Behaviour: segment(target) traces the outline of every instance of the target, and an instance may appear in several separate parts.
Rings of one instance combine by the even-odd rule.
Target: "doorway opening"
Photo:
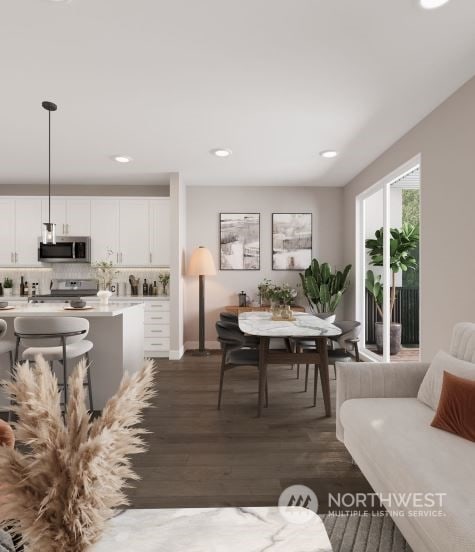
[[[373,360],[391,362],[419,360],[420,356],[420,280],[419,273],[420,251],[420,213],[421,169],[420,156],[417,156],[356,197],[356,260],[356,307],[357,319],[362,322],[361,348],[363,357]]]

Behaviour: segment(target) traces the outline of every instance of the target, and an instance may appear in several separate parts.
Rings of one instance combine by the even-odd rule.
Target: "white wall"
[[[313,216],[313,255],[341,268],[343,249],[343,223],[342,218],[343,188],[279,187],[193,187],[187,187],[187,258],[191,255],[193,249],[201,245],[208,247],[212,253],[218,270],[216,277],[206,277],[206,334],[207,346],[215,346],[216,335],[214,324],[224,306],[238,303],[237,295],[242,289],[253,297],[257,292],[257,284],[265,278],[296,285],[300,280],[297,271],[272,271],[271,216],[273,212],[311,212]],[[220,212],[261,212],[261,271],[219,271],[219,216]],[[186,277],[185,310],[185,342],[188,348],[196,347],[198,332],[198,278]]]
[[[475,256],[473,249],[475,230],[474,206],[475,202],[475,77],[465,85],[402,138],[344,188],[344,217],[345,223],[344,256],[345,262],[355,262],[355,196],[418,154],[422,155],[421,206],[421,336],[422,357],[426,360],[430,359],[438,349],[448,347],[453,326],[457,321],[475,321],[475,297],[471,284],[475,271]],[[354,292],[354,287],[347,296],[346,307],[346,317],[353,318],[355,309]]]
[[[171,241],[170,245],[171,249],[170,268],[170,359],[175,360],[180,359],[184,351],[184,268],[186,240],[186,189],[180,174],[176,173],[172,173],[170,179],[170,227]]]

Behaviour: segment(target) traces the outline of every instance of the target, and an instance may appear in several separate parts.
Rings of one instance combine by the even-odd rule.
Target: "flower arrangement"
[[[271,293],[271,299],[277,303],[285,305],[290,305],[294,300],[297,296],[297,291],[293,288],[288,285],[289,284],[284,283],[284,284],[274,286]]]
[[[110,259],[113,254],[113,250],[107,250],[107,254],[108,260],[104,260],[98,261],[92,264],[92,268],[96,271],[96,275],[99,281],[100,290],[109,290],[114,278],[118,273]]]
[[[160,272],[158,278],[159,283],[162,285],[162,289],[163,295],[167,295],[167,287],[169,283],[170,279],[170,273],[168,272]]]
[[[84,552],[100,539],[106,523],[114,514],[114,509],[128,503],[123,490],[126,480],[139,478],[132,470],[129,455],[143,452],[145,448],[141,437],[146,431],[135,426],[142,421],[142,410],[149,405],[154,394],[153,385],[154,367],[152,361],[146,361],[142,369],[131,377],[125,375],[116,394],[107,403],[100,417],[92,421],[85,405],[85,391],[83,383],[87,371],[86,362],[80,362],[69,379],[69,394],[66,412],[63,419],[57,380],[46,361],[39,355],[33,368],[27,363],[16,366],[16,379],[3,384],[14,401],[14,410],[19,418],[15,428],[17,440],[26,445],[19,450],[0,446],[0,479],[2,486],[2,496],[0,500],[0,527],[8,525],[14,532],[21,535],[24,547],[30,552]]]

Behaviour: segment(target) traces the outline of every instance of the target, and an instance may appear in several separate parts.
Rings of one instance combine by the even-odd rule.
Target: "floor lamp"
[[[208,249],[202,246],[194,250],[190,259],[187,274],[191,276],[199,276],[199,345],[198,350],[193,352],[193,355],[198,356],[206,356],[210,354],[205,348],[205,276],[209,276],[216,275],[216,270],[212,255]]]

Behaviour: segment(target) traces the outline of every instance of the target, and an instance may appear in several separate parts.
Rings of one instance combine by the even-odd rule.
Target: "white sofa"
[[[412,505],[396,508],[405,515],[394,515],[393,519],[415,552],[475,552],[475,443],[430,426],[435,412],[416,398],[421,383],[428,368],[429,363],[338,363],[337,368],[337,436],[344,444],[375,491],[385,496],[391,493],[444,493],[442,509],[445,517],[414,517],[408,513],[415,510]],[[460,359],[475,363],[475,324],[458,324],[454,331],[450,353]],[[429,510],[440,510],[436,507]]]

